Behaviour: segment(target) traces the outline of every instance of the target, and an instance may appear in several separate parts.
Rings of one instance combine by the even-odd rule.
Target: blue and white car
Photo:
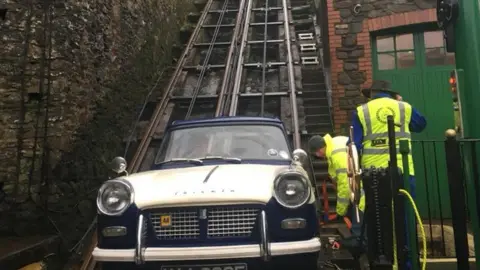
[[[212,270],[297,269],[316,270],[319,251],[321,246],[313,185],[301,163],[309,162],[305,151],[298,149],[292,152],[283,123],[277,119],[253,117],[226,117],[219,118],[173,122],[167,129],[164,139],[150,170],[116,178],[105,182],[99,191],[97,200],[98,214],[98,244],[93,253],[94,259],[102,264],[102,269]]]

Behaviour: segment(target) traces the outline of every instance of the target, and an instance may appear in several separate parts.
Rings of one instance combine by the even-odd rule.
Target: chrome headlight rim
[[[297,171],[288,171],[280,173],[275,179],[274,181],[273,192],[274,190],[273,195],[276,200],[279,204],[285,208],[290,209],[297,209],[303,206],[310,200],[311,196],[311,187],[309,184],[309,180],[301,173]],[[293,175],[300,178],[306,187],[307,196],[305,196],[305,199],[301,201],[302,202],[295,205],[291,205],[287,204],[279,198],[279,197],[277,193],[277,187],[280,182],[284,177],[288,176],[292,176]]]
[[[130,182],[124,179],[118,178],[120,179],[115,179],[109,180],[102,185],[98,191],[96,203],[98,212],[104,215],[111,216],[119,216],[121,215],[133,204],[134,200],[134,191],[133,187]],[[124,185],[126,189],[130,194],[130,199],[128,203],[124,208],[119,211],[113,212],[108,211],[104,206],[102,200],[102,196],[106,189],[110,184],[119,184]]]

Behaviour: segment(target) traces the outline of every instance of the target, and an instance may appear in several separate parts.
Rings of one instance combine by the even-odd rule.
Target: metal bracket
[[[301,53],[302,52],[316,51],[317,47],[316,49],[316,44],[314,43],[310,43],[306,44],[300,44]]]
[[[312,57],[301,57],[302,63],[304,65],[317,65],[319,64],[318,57],[316,56]]]
[[[298,34],[298,39],[301,40],[313,40],[314,38],[314,37],[313,33],[302,33]]]

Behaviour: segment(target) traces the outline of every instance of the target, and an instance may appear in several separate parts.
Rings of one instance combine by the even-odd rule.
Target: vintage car
[[[102,269],[216,270],[291,269],[316,270],[319,251],[321,246],[313,185],[302,165],[310,161],[305,151],[299,149],[292,151],[283,123],[277,119],[254,117],[223,117],[203,120],[176,121],[169,125],[157,155],[152,161],[151,169],[106,181],[99,190],[97,199],[98,215],[98,244],[93,253],[94,259],[102,264]],[[126,167],[125,159],[117,158],[123,162],[120,171]]]

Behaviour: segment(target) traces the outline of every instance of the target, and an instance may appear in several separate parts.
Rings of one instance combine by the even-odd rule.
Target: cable
[[[426,269],[427,254],[426,237],[426,236],[421,218],[417,207],[414,200],[410,194],[404,189],[399,189],[399,192],[403,195],[407,197],[413,208],[415,213],[416,218],[420,227],[422,240],[422,246],[423,250],[422,259],[422,265],[421,269],[424,270]],[[393,221],[393,242],[394,248],[393,246],[394,263],[393,268],[394,270],[398,269],[397,247],[396,246],[395,225],[394,219]],[[392,214],[393,212],[393,200],[392,202]]]
[[[393,261],[393,265],[392,269],[394,270],[398,270],[398,261],[397,252],[396,233],[395,219],[394,210],[394,202],[392,199],[392,222],[393,240],[393,257],[394,255]]]
[[[410,194],[404,189],[400,189],[399,192],[403,195],[407,197],[410,202],[415,213],[416,218],[420,227],[422,240],[422,247],[423,251],[422,258],[422,268],[420,269],[424,270],[426,269],[427,255],[426,236],[422,221],[417,207],[414,200]]]
[[[135,133],[135,129],[138,124],[149,101],[149,99],[153,92],[157,87],[157,86],[162,78],[164,73],[169,67],[165,67],[160,73],[157,79],[154,84],[150,89],[148,93],[145,98],[144,102],[140,111],[137,117],[136,121],[134,121],[125,149],[124,154],[124,158],[126,158],[129,149],[133,136]]]

